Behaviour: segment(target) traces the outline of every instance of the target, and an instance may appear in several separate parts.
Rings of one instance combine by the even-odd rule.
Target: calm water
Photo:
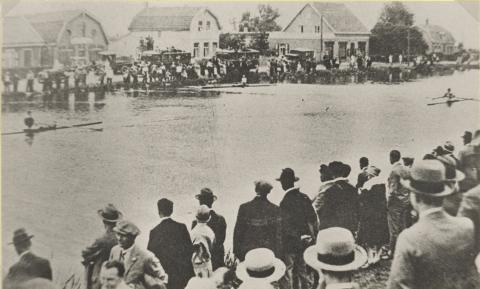
[[[262,178],[275,184],[270,198],[277,203],[283,194],[278,183],[274,181],[283,167],[290,166],[298,173],[302,190],[313,197],[319,185],[318,168],[320,163],[339,160],[351,163],[354,169],[352,176],[357,172],[357,161],[360,156],[368,156],[374,164],[386,169],[389,149],[397,148],[408,155],[418,157],[448,139],[460,146],[462,132],[479,124],[479,102],[455,102],[451,108],[445,105],[427,106],[429,98],[441,96],[449,86],[458,97],[478,97],[479,71],[470,71],[447,76],[430,78],[399,85],[367,84],[330,86],[290,84],[271,87],[224,89],[221,93],[172,95],[117,93],[96,97],[92,94],[76,100],[72,97],[46,104],[40,101],[3,102],[2,127],[4,132],[21,130],[26,111],[31,109],[37,122],[64,125],[103,120],[102,131],[83,128],[44,132],[27,141],[24,135],[3,136],[2,141],[2,177],[3,257],[4,271],[16,260],[13,247],[7,245],[15,228],[24,227],[35,235],[33,250],[51,259],[56,279],[63,282],[71,272],[80,272],[80,251],[102,232],[102,224],[95,212],[105,204],[112,202],[143,230],[138,242],[145,247],[149,231],[157,224],[156,201],[163,196],[175,201],[174,218],[190,224],[197,204],[194,195],[204,186],[210,187],[219,197],[215,208],[227,218],[229,239],[239,204],[253,197],[253,181]]]

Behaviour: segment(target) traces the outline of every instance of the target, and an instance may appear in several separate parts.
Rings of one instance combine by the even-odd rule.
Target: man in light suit
[[[34,236],[28,234],[25,229],[21,228],[22,229],[15,230],[12,244],[15,246],[15,249],[19,256],[19,261],[11,267],[4,281],[4,287],[8,288],[11,286],[16,286],[21,283],[30,280],[37,278],[42,278],[52,280],[52,270],[49,261],[35,255],[30,251],[31,245],[31,239]]]
[[[472,220],[475,226],[476,238],[477,252],[480,253],[480,184],[468,191],[463,195],[463,199],[458,212],[458,216],[466,217]]]
[[[114,228],[119,244],[112,248],[109,260],[117,260],[124,263],[125,271],[124,279],[127,284],[135,289],[151,289],[156,288],[161,289],[165,289],[168,281],[168,277],[165,272],[159,261],[152,252],[141,249],[135,245],[135,240],[140,232],[137,226],[130,222],[125,220],[124,220],[117,223],[116,227]]]
[[[453,217],[446,213],[442,207],[444,198],[453,192],[452,188],[446,185],[445,168],[438,160],[425,160],[416,163],[411,170],[409,179],[401,179],[402,184],[412,192],[411,201],[414,208],[419,214],[419,221],[411,227],[405,230],[399,235],[388,284],[388,289],[451,289],[456,288],[469,289],[480,288],[480,276],[476,271],[474,263],[475,253],[474,228],[473,223],[470,219],[462,217]]]

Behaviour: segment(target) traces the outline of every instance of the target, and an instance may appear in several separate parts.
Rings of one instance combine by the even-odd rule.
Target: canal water
[[[194,195],[203,187],[208,186],[219,196],[214,208],[227,219],[228,227],[226,248],[230,248],[233,228],[238,206],[254,197],[253,181],[264,178],[275,186],[269,198],[277,204],[284,194],[275,179],[284,167],[292,167],[300,179],[298,183],[302,191],[313,197],[319,186],[318,167],[322,163],[338,160],[352,164],[352,180],[356,178],[359,157],[366,156],[387,175],[389,149],[398,149],[407,155],[418,158],[446,140],[451,140],[459,147],[464,129],[473,130],[479,123],[479,102],[469,101],[455,103],[450,107],[443,105],[427,106],[431,98],[441,96],[449,86],[458,97],[479,98],[479,71],[468,71],[399,84],[373,84],[329,85],[285,84],[268,87],[223,89],[219,92],[163,94],[154,92],[127,93],[120,91],[103,95],[69,96],[44,102],[40,100],[4,100],[2,106],[2,131],[6,132],[22,130],[25,114],[29,109],[38,123],[65,125],[89,122],[103,121],[103,125],[39,133],[31,139],[22,134],[2,137],[2,251],[4,272],[16,259],[13,247],[8,245],[14,229],[24,227],[34,235],[33,251],[51,259],[56,280],[63,283],[71,273],[82,273],[80,251],[102,233],[102,223],[95,212],[107,203],[113,203],[142,230],[137,243],[146,247],[149,231],[157,224],[156,201],[164,196],[174,201],[174,218],[190,225],[197,205]]]

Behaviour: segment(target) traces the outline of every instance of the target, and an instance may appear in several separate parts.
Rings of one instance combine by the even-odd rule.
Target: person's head
[[[469,131],[465,131],[463,137],[462,135],[463,140],[463,144],[465,145],[469,144],[472,140],[472,133]]]
[[[30,116],[31,116],[31,111],[27,111],[27,115]]]
[[[29,235],[24,228],[21,228],[14,231],[13,241],[9,244],[13,244],[15,248],[15,250],[19,255],[26,251],[30,250],[31,244],[31,238],[33,238],[33,235]]]
[[[134,245],[136,237],[140,234],[140,231],[136,225],[128,221],[124,220],[118,222],[115,228],[113,229],[116,234],[116,237],[118,241],[120,247],[124,249],[127,249]]]
[[[323,164],[322,163],[319,170],[320,174],[320,178],[321,182],[325,182],[333,179],[334,178],[332,173],[327,165]]]
[[[392,150],[390,153],[390,163],[393,164],[399,161],[401,157],[401,155],[399,151],[397,150]]]
[[[347,178],[349,175],[351,171],[351,167],[347,164],[342,163],[342,172],[341,177]]]
[[[255,192],[256,192],[258,196],[266,197],[271,191],[273,187],[271,184],[265,181],[261,180],[254,182],[255,186]]]
[[[402,158],[403,160],[404,166],[409,167],[411,167],[412,166],[414,162],[414,158],[408,157],[404,157]]]
[[[334,161],[329,163],[328,167],[334,178],[342,177],[344,173],[345,169],[342,163],[338,161]]]
[[[443,144],[443,149],[447,154],[450,153],[450,154],[454,152],[455,148],[452,142],[450,141],[446,141],[444,145]]]
[[[448,88],[447,91],[450,92],[451,92],[451,88]]]
[[[168,199],[164,198],[161,198],[157,203],[158,213],[160,217],[168,217],[172,215],[173,211],[173,202]]]
[[[296,174],[295,173],[293,169],[289,168],[284,168],[286,169],[283,169],[281,174],[279,178],[275,179],[280,182],[282,186],[282,189],[287,190],[293,187],[294,187],[294,183],[300,179],[294,175]]]
[[[359,161],[360,167],[360,169],[362,169],[368,166],[369,165],[369,161],[367,157],[361,157]]]
[[[205,205],[211,208],[214,202],[217,198],[213,193],[211,189],[207,188],[202,188],[199,195],[198,193],[196,196],[196,197],[198,200],[200,205]]]
[[[123,218],[123,214],[112,204],[107,204],[105,207],[97,211],[97,212],[103,223],[106,230],[111,230],[116,226],[117,222]]]
[[[125,269],[123,263],[119,261],[115,260],[110,260],[103,263],[100,274],[102,287],[104,289],[116,289],[119,283],[123,280]]]
[[[198,223],[208,223],[208,222],[210,219],[210,208],[205,205],[200,205],[196,213],[196,219]]]

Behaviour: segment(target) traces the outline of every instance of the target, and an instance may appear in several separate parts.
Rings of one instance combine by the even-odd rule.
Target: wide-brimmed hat
[[[452,182],[457,182],[461,181],[465,178],[465,174],[459,170],[456,169],[457,162],[456,161],[451,155],[445,155],[441,156],[436,157],[439,161],[443,163],[445,167],[445,175],[446,181]]]
[[[284,180],[288,180],[295,181],[293,182],[299,181],[299,178],[295,176],[295,172],[290,168],[284,168],[279,178],[275,179],[278,181]]]
[[[317,238],[317,243],[306,249],[304,253],[304,260],[309,266],[318,271],[323,270],[338,272],[343,272],[356,270],[365,264],[368,260],[366,251],[361,247],[355,244],[355,240],[352,233],[348,229],[337,227],[332,227],[319,231]]]
[[[446,152],[450,153],[454,153],[453,152],[455,148],[452,142],[448,141],[447,140],[443,146],[443,148]]]
[[[104,221],[109,222],[113,222],[111,223],[117,222],[123,218],[123,214],[112,204],[107,204],[104,208],[97,211],[98,214]]]
[[[277,281],[284,276],[286,270],[286,266],[280,259],[276,258],[274,254],[270,249],[264,248],[258,248],[249,251],[245,256],[245,260],[237,266],[236,273],[237,277],[241,280],[245,282],[251,280],[260,280],[268,282],[272,282]]]
[[[13,241],[8,244],[10,244],[17,245],[29,240],[35,236],[33,235],[29,235],[24,228],[21,228],[14,231]]]
[[[211,198],[215,201],[217,198],[218,197],[214,195],[211,189],[207,188],[203,188],[202,190],[201,188],[200,194],[195,195],[196,199],[201,199],[199,198],[206,197]]]
[[[447,180],[445,176],[445,166],[438,160],[422,160],[414,164],[410,170],[410,177],[407,179],[401,179],[400,181],[402,185],[414,193],[434,197],[444,197],[450,195],[455,191],[446,185]]]
[[[209,207],[205,205],[201,205],[197,210],[196,214],[196,218],[199,223],[207,223],[210,219],[210,209]]]
[[[136,225],[129,221],[125,220],[120,220],[113,229],[113,231],[119,234],[126,235],[136,236],[140,234],[140,230]]]

